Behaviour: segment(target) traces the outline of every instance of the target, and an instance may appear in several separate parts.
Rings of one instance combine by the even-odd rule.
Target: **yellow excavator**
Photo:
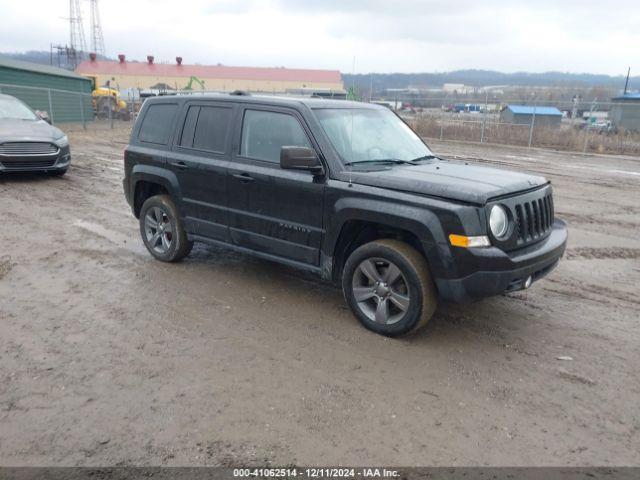
[[[111,114],[111,118],[125,120],[129,120],[131,115],[127,102],[122,99],[118,91],[107,86],[95,88],[92,93],[92,101],[95,114],[97,118],[102,119],[108,118]]]

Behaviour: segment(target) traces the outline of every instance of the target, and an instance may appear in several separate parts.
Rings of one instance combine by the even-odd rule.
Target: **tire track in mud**
[[[362,330],[343,304],[341,292],[289,268],[211,246],[197,246],[188,262],[170,266],[152,259],[141,242],[137,224],[123,198],[121,182],[121,143],[104,141],[112,132],[74,136],[75,162],[64,179],[0,184],[5,225],[0,234],[17,264],[0,283],[0,306],[8,314],[0,340],[4,352],[2,376],[18,371],[0,394],[0,405],[15,401],[0,430],[1,458],[13,463],[100,464],[148,461],[181,465],[267,459],[280,463],[328,458],[332,463],[394,462],[530,463],[533,457],[550,464],[638,463],[639,454],[629,430],[637,427],[638,363],[637,302],[615,273],[624,266],[629,283],[638,280],[638,243],[629,241],[632,224],[605,237],[599,235],[608,224],[596,221],[581,231],[583,246],[626,245],[637,249],[572,248],[566,254],[570,262],[532,289],[466,306],[442,305],[425,330],[403,339],[385,339]],[[612,191],[575,178],[599,177],[586,170],[560,177],[555,188],[567,210],[596,216],[600,212],[625,213],[618,219],[633,222],[640,213],[626,183]],[[510,166],[515,170],[561,170],[566,162],[581,161],[557,154],[523,150]],[[505,158],[504,149],[471,151],[472,147],[460,147],[471,155]],[[559,363],[556,358],[569,353],[576,361]]]
[[[130,236],[105,227],[103,225],[79,219],[72,224],[80,229],[104,239],[119,248],[122,248],[132,253],[142,256],[146,256],[147,252],[145,248],[134,240],[135,237]]]
[[[627,229],[636,230],[640,229],[640,224],[636,222],[615,219],[603,216],[585,215],[556,210],[555,214],[557,217],[572,223],[589,224],[596,224],[601,225],[603,224],[610,225]]]
[[[546,280],[554,286],[544,285],[545,290],[568,297],[572,299],[580,299],[608,305],[615,307],[621,307],[620,302],[630,304],[632,309],[637,309],[640,304],[640,297],[632,294],[609,288],[604,286],[577,281],[565,278],[561,280],[551,279]]]
[[[603,247],[599,248],[593,247],[577,247],[567,249],[565,253],[565,258],[569,260],[581,259],[596,260],[625,259],[640,259],[640,248],[610,247]]]
[[[510,155],[504,158],[491,158],[468,155],[451,155],[443,154],[443,158],[452,160],[494,165],[511,169],[525,169],[539,175],[567,179],[574,183],[578,182],[584,184],[607,188],[628,188],[633,189],[637,188],[640,172],[634,170],[608,169],[599,168],[591,165],[573,164],[568,162],[562,163],[557,163],[544,159]],[[596,173],[603,176],[596,179],[588,173]],[[608,181],[604,180],[604,176],[613,177]]]

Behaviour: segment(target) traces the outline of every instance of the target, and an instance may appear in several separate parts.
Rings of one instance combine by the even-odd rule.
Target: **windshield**
[[[314,112],[333,145],[345,163],[364,162],[373,162],[383,160],[398,160],[409,161],[419,158],[432,155],[429,149],[413,131],[391,111],[384,109],[355,109],[316,109]]]
[[[8,119],[31,120],[36,120],[37,117],[32,110],[20,101],[10,98],[0,98],[0,119]]]

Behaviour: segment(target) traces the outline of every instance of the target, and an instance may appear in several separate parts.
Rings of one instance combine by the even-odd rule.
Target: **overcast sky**
[[[337,69],[348,74],[352,71],[355,56],[355,72],[427,72],[463,69],[490,69],[508,72],[519,71],[544,72],[549,70],[614,74],[626,74],[627,66],[640,73],[640,11],[638,1],[541,0],[519,1],[438,0],[434,1],[403,0],[140,0],[99,0],[107,54],[111,57],[123,52],[131,59],[144,59],[148,53],[155,55],[157,61],[173,61],[178,54],[188,63]],[[50,43],[68,43],[68,0],[0,0],[0,51],[48,50]],[[86,38],[89,43],[89,1],[80,0],[83,8]]]

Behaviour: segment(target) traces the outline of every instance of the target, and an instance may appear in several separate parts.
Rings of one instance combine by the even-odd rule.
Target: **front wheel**
[[[177,210],[170,196],[166,195],[156,195],[146,200],[142,206],[139,219],[141,236],[147,249],[156,259],[166,262],[177,262],[189,254],[193,246],[193,242],[188,240]]]
[[[344,294],[348,304],[354,314],[365,327],[377,333],[388,336],[397,336],[407,333],[424,325],[432,317],[437,305],[436,289],[430,274],[426,260],[420,253],[406,243],[389,238],[368,243],[357,248],[348,258],[343,269],[342,285]]]

